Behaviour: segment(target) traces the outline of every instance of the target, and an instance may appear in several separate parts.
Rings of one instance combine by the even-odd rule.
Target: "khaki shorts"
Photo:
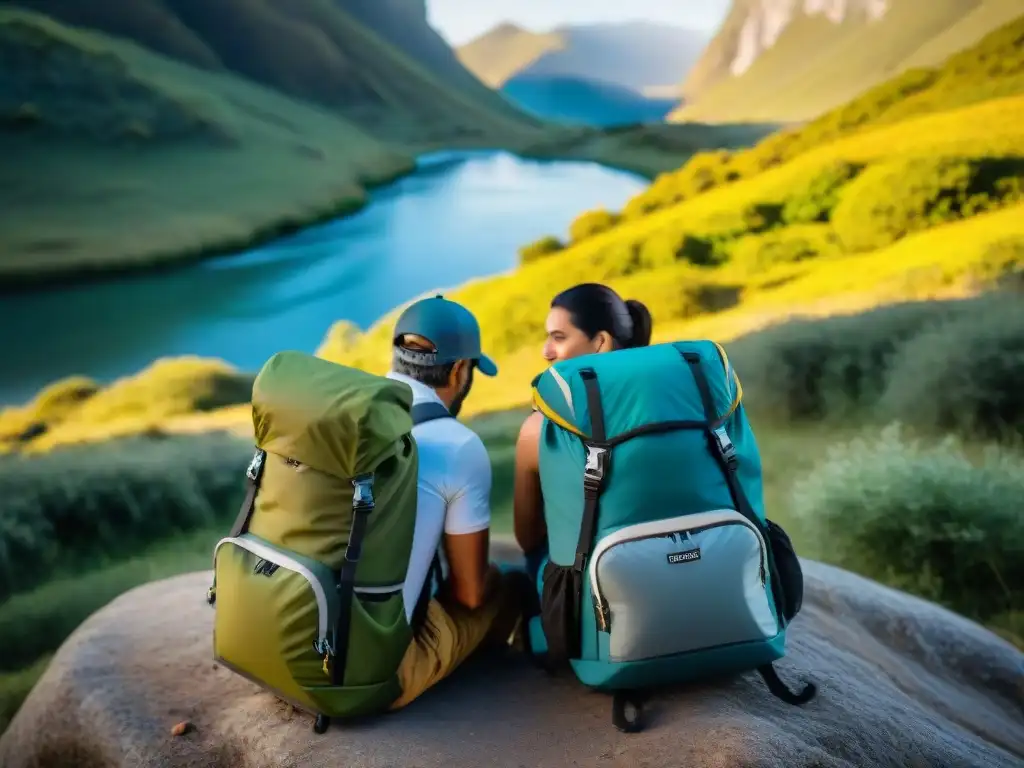
[[[424,627],[408,648],[397,673],[403,694],[390,706],[391,711],[402,708],[447,677],[477,650],[485,646],[505,646],[522,618],[524,591],[530,579],[519,573],[495,575],[488,600],[478,609],[470,610],[443,597],[432,599],[427,610]]]

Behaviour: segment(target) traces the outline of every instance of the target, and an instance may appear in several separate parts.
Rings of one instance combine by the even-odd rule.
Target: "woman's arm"
[[[543,504],[539,476],[539,445],[540,433],[543,416],[538,412],[534,412],[523,423],[517,441],[516,448],[514,490],[514,531],[517,541],[524,552],[530,552],[545,542],[547,533],[543,512]]]

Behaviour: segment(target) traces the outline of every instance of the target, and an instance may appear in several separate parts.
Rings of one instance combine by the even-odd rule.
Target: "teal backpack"
[[[795,694],[781,681],[772,664],[785,655],[786,627],[801,608],[803,588],[802,570],[785,531],[764,516],[760,454],[741,402],[741,385],[723,349],[711,340],[658,345],[579,357],[557,363],[534,380],[534,407],[544,415],[540,444],[540,476],[550,555],[538,575],[542,612],[531,620],[528,635],[531,651],[551,670],[567,663],[582,684],[613,693],[613,723],[629,733],[642,729],[643,702],[652,687],[756,669],[774,696],[798,706],[817,695],[813,682]]]

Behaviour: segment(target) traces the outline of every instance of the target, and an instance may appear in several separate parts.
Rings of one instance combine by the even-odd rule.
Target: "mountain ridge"
[[[701,57],[683,81],[681,91],[686,102],[668,118],[674,122],[773,121],[792,122],[810,119],[851,99],[876,84],[914,67],[934,66],[953,53],[980,40],[986,34],[1011,20],[1023,10],[1018,0],[933,0],[924,14],[914,0],[736,0]]]
[[[641,93],[646,89],[664,87],[675,84],[698,58],[709,37],[705,32],[644,22],[609,23],[559,26],[548,32],[534,32],[505,21],[457,49],[459,60],[484,83],[497,88],[516,75],[542,75],[579,78],[591,81],[602,81]]]

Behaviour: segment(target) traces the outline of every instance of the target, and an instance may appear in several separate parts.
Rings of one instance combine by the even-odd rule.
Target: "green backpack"
[[[286,351],[271,356],[253,383],[252,411],[257,451],[247,471],[247,493],[230,535],[217,543],[214,554],[214,579],[207,601],[215,606],[214,657],[221,665],[267,689],[281,699],[316,716],[315,730],[322,734],[332,718],[348,718],[383,712],[401,694],[397,671],[429,598],[429,577],[410,623],[404,606],[403,587],[411,553],[417,505],[418,451],[411,433],[413,424],[451,416],[439,403],[412,407],[412,390],[403,383],[336,364],[300,352]],[[435,557],[433,573],[436,577],[440,561]]]

